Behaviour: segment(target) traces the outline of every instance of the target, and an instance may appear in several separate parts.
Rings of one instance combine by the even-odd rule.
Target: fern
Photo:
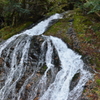
[[[84,7],[91,9],[90,10],[88,13],[88,14],[96,12],[99,12],[100,10],[100,0],[88,0],[84,5]]]

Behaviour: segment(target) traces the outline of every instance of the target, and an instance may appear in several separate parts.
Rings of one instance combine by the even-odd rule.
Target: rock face
[[[7,95],[7,99],[6,97],[5,100],[12,100],[13,96],[17,94],[20,99],[21,100],[32,100],[34,97],[34,100],[39,100],[39,97],[41,97],[47,89],[50,84],[54,82],[56,75],[62,68],[61,67],[61,62],[57,52],[56,48],[51,40],[49,42],[44,40],[49,39],[45,37],[47,36],[43,36],[39,35],[41,36],[37,36],[31,37],[32,38],[28,41],[31,41],[29,45],[29,48],[25,48],[29,50],[28,55],[27,54],[22,57],[24,51],[22,50],[26,44],[27,39],[26,36],[23,36],[18,39],[14,40],[14,42],[9,45],[9,47],[3,51],[1,62],[2,66],[0,70],[1,70],[0,77],[0,90],[4,85],[5,81],[10,81],[9,80],[9,79],[7,80],[7,75],[11,74],[11,76],[10,76],[12,79],[10,84],[9,87],[6,87],[6,84],[5,87],[9,89],[10,86],[11,90],[11,93],[8,92],[10,91],[6,91]],[[49,63],[50,65],[52,61],[52,64],[55,66],[50,69],[49,70],[46,62],[47,58],[46,56],[48,52],[50,44],[52,47],[53,52],[52,56],[50,55],[52,58],[50,62]],[[74,89],[74,87],[78,84],[80,77],[80,73],[77,73],[73,78],[70,85],[69,89],[70,91]],[[18,42],[19,46],[15,49],[16,42]],[[5,54],[8,48],[9,52],[10,50],[10,54]],[[16,50],[16,54],[13,59],[11,59],[13,56],[15,52]],[[3,58],[5,61],[5,63],[2,63]],[[25,57],[28,57],[28,58],[29,59],[24,59]],[[22,64],[22,58],[24,60]],[[12,93],[13,90],[15,94]],[[21,42],[19,44],[18,40],[19,41]],[[14,58],[15,60],[15,61],[13,60]],[[45,75],[46,72],[46,77]],[[8,86],[9,82],[7,85]],[[11,88],[13,87],[14,89]],[[13,97],[16,98],[18,97]],[[46,71],[47,69],[47,73]],[[12,74],[11,72],[12,70]],[[9,56],[6,56],[7,55]],[[13,63],[14,62],[16,63]],[[14,65],[15,64],[17,65]]]
[[[39,83],[40,80],[47,68],[46,61],[47,44],[45,41],[45,37],[41,36],[35,36],[30,39],[30,45],[28,49],[29,49],[28,55],[28,59],[26,61],[25,59],[22,65],[21,64],[22,57],[24,50],[22,53],[22,49],[23,49],[25,44],[27,40],[26,36],[23,36],[19,38],[23,40],[19,43],[19,47],[16,48],[16,50],[15,50],[15,46],[17,42],[21,40],[14,40],[15,41],[8,46],[10,47],[8,47],[4,50],[2,54],[2,58],[0,58],[0,90],[3,87],[7,77],[10,73],[12,69],[13,71],[11,72],[13,73],[11,77],[12,77],[12,83],[16,85],[16,94],[22,91],[22,86],[24,89],[24,95],[18,94],[22,97],[19,99],[24,100],[24,99],[26,100],[30,97],[27,96],[29,96],[35,99],[36,100],[38,100],[39,96],[41,96],[44,92],[42,85],[41,84],[43,83]],[[59,58],[55,49],[54,47],[54,53],[52,62],[55,64],[56,64],[54,70],[54,75],[58,72],[60,68],[59,65],[60,65]],[[56,77],[52,75],[51,70],[48,70],[47,74],[48,74],[47,83],[46,87],[44,83],[43,82],[45,89],[54,81],[54,77]],[[17,55],[17,52],[15,56],[12,60],[13,53],[16,51],[19,53]],[[13,97],[12,97],[10,93],[8,96],[9,99],[6,100],[12,100]],[[12,66],[14,63],[13,59],[16,59],[16,65]],[[19,69],[21,65],[23,67],[19,70],[18,68],[19,66]],[[30,91],[32,91],[35,90],[37,91],[31,93]],[[9,54],[7,54],[7,50],[9,49]],[[23,70],[23,72],[20,72],[20,70]],[[2,62],[5,60],[5,63]],[[13,70],[14,67],[15,70]],[[40,84],[39,85],[39,86],[36,85]],[[15,81],[18,80],[17,82]]]
[[[70,39],[72,42],[72,47],[73,49],[77,49],[80,48],[79,45],[79,41],[75,31],[74,32],[74,28],[73,27],[69,27],[67,34],[69,35]]]

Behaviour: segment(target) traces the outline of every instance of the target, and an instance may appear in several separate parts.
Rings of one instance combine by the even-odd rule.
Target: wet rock
[[[74,28],[72,26],[70,27],[69,28],[67,32],[68,36],[69,34],[70,39],[72,42],[72,48],[75,49],[79,49],[80,47],[78,38],[75,31],[74,32]]]
[[[0,67],[2,67],[4,61],[3,58],[0,58]]]
[[[34,36],[31,41],[32,41],[30,45],[29,55],[31,59],[32,57],[32,60],[37,61],[41,52],[41,48],[40,48],[42,43],[44,40],[45,39],[41,36]]]
[[[96,72],[95,71],[92,67],[86,64],[84,64],[84,69],[91,72],[92,73]]]
[[[67,33],[67,34],[71,34],[70,35],[74,33],[75,34],[72,27],[69,27]]]
[[[80,76],[80,73],[76,73],[78,74],[75,74],[71,82],[70,87],[70,91],[73,90],[73,89],[77,84],[79,80]]]
[[[74,20],[75,19],[72,19],[68,20],[68,22],[73,22]]]
[[[28,90],[31,86],[31,84],[27,84],[26,89]]]

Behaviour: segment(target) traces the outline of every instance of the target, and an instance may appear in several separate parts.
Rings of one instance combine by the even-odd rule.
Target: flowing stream
[[[62,18],[62,14],[55,14],[48,18],[43,21],[42,21],[32,28],[21,33],[13,36],[7,40],[7,41],[0,45],[0,57],[4,60],[3,67],[0,68],[0,100],[79,100],[79,99],[82,94],[85,85],[87,81],[91,78],[92,74],[87,70],[85,69],[86,65],[84,63],[81,59],[81,56],[76,53],[72,50],[68,48],[66,44],[60,39],[56,37],[42,35],[52,23],[54,21]]]

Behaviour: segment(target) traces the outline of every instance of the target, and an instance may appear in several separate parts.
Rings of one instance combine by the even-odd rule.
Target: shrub
[[[99,15],[100,9],[100,0],[86,0],[86,3],[84,3],[84,7],[89,8],[89,10],[88,14],[92,13],[96,13],[100,18],[100,13]]]

